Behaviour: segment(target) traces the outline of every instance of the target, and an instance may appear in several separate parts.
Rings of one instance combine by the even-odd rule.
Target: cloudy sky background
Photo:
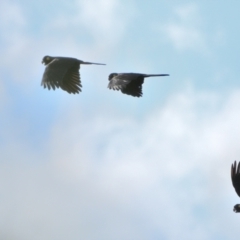
[[[195,1],[173,0],[169,1],[103,0],[61,1],[1,0],[0,5],[0,163],[0,239],[11,240],[63,240],[67,239],[104,240],[165,240],[182,239],[209,240],[236,239],[240,234],[240,216],[232,211],[234,205],[240,201],[231,184],[230,167],[234,160],[240,160],[240,127],[239,34],[239,15],[240,3],[234,0],[224,1]],[[44,66],[40,63],[44,55],[75,57],[87,61],[107,63],[106,66],[81,66],[83,92],[78,95],[70,95],[62,90],[48,91],[40,86]],[[112,72],[168,73],[170,77],[147,79],[143,86],[143,98],[135,98],[107,89],[108,75]]]

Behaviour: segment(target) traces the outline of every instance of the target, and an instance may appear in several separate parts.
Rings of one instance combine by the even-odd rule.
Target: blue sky
[[[90,240],[154,240],[193,239],[197,240],[234,239],[240,234],[239,215],[233,212],[233,206],[240,201],[233,188],[230,177],[230,167],[234,160],[240,160],[240,93],[239,70],[239,12],[240,4],[236,1],[136,1],[132,0],[36,1],[22,1],[2,0],[0,4],[0,153],[0,239],[43,240],[85,239]],[[79,95],[70,95],[62,90],[48,91],[40,86],[44,66],[41,62],[44,55],[76,57],[81,60],[103,63],[107,66],[82,66],[80,70],[83,88]],[[146,79],[143,88],[143,98],[135,98],[107,89],[108,75],[113,72],[168,73],[170,77]]]

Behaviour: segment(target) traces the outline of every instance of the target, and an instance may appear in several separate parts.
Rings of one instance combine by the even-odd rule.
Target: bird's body
[[[232,163],[231,172],[231,176],[233,187],[234,187],[236,192],[239,197],[240,197],[240,161],[237,166],[236,162],[236,160],[233,165]],[[240,204],[237,204],[235,205],[233,210],[236,212],[240,212]]]
[[[144,78],[150,77],[163,76],[169,76],[169,74],[151,74],[131,73],[111,73],[109,76],[109,81],[108,88],[110,89],[117,90],[121,90],[122,93],[136,97],[141,97],[142,95],[142,85],[144,82]]]
[[[98,63],[86,62],[79,60],[75,58],[65,57],[57,57],[45,56],[42,61],[46,66],[45,71],[43,75],[41,85],[45,88],[51,89],[55,90],[55,88],[61,88],[69,93],[79,93],[81,90],[82,85],[81,85],[79,69],[80,69],[80,64],[85,64],[106,65],[104,64]]]

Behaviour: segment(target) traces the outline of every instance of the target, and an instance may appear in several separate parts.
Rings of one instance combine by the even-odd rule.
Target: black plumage
[[[85,64],[106,65],[104,64],[98,63],[86,62],[79,60],[75,58],[63,57],[57,57],[45,56],[42,61],[46,66],[45,71],[43,75],[41,85],[45,88],[52,89],[54,90],[59,87],[64,90],[71,94],[71,93],[75,94],[81,92],[82,85],[81,84],[79,69],[81,64]]]
[[[136,97],[141,97],[143,93],[142,92],[142,85],[144,82],[144,78],[150,77],[161,76],[169,76],[169,74],[151,74],[131,73],[111,73],[109,76],[108,80],[109,80],[108,88],[110,89],[117,90],[121,90],[122,93]]]
[[[231,177],[233,186],[235,189],[235,190],[239,197],[240,197],[240,161],[237,166],[236,160],[233,165],[232,163],[231,170]],[[237,204],[235,205],[233,210],[236,212],[240,212],[240,204]]]

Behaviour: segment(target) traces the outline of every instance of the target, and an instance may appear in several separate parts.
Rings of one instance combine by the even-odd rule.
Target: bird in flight
[[[75,58],[63,57],[56,57],[46,56],[42,58],[42,63],[46,65],[46,66],[42,79],[41,85],[45,88],[51,89],[55,90],[55,88],[60,88],[69,93],[73,93],[73,94],[81,92],[81,87],[82,87],[81,83],[79,70],[80,68],[80,64],[89,64],[102,65],[106,65],[106,64],[87,62],[82,61]]]
[[[144,78],[150,77],[163,76],[169,76],[169,74],[150,74],[132,73],[111,73],[109,76],[108,80],[109,80],[108,88],[110,89],[117,90],[121,90],[122,93],[136,97],[141,97],[142,95],[142,85],[144,82]]]
[[[240,161],[237,166],[236,162],[236,160],[233,165],[232,163],[231,170],[231,177],[233,186],[235,189],[235,190],[239,197],[240,197]],[[240,204],[236,204],[234,207],[233,211],[237,213],[240,212]]]

